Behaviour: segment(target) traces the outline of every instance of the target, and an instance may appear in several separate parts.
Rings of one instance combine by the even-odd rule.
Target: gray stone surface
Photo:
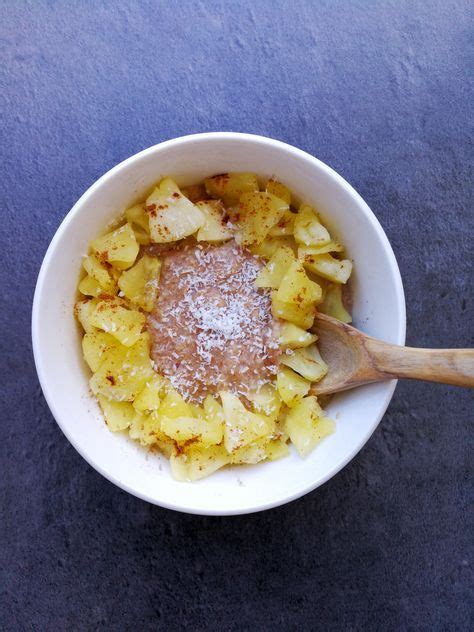
[[[365,448],[341,473],[317,491],[286,507],[251,516],[220,519],[182,515],[151,506],[119,490],[90,468],[66,441],[45,404],[36,377],[30,345],[30,308],[36,277],[45,250],[60,221],[82,192],[102,173],[134,152],[167,138],[198,131],[225,130],[254,132],[285,140],[323,159],[355,186],[376,213],[394,247],[404,280],[408,312],[408,343],[429,346],[472,345],[472,151],[470,141],[472,5],[466,0],[340,0],[208,2],[66,2],[5,0],[1,4],[1,97],[4,108],[0,165],[2,262],[0,268],[1,333],[0,620],[4,630],[468,630],[472,625],[472,521],[470,475],[472,397],[466,390],[420,383],[401,383],[381,425]]]

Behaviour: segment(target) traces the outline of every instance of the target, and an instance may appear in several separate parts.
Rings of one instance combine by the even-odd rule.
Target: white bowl
[[[293,450],[287,458],[257,465],[227,468],[197,483],[178,483],[171,478],[167,460],[159,455],[151,454],[124,436],[108,431],[88,387],[89,375],[82,358],[79,331],[72,314],[81,263],[89,242],[106,224],[143,195],[164,175],[172,175],[181,184],[191,184],[209,175],[230,171],[251,171],[265,177],[273,176],[289,185],[297,197],[315,205],[332,231],[347,247],[348,255],[355,261],[353,317],[355,326],[372,335],[393,343],[405,344],[405,301],[398,265],[383,229],[365,202],[345,180],[322,162],[300,150],[278,141],[258,136],[234,133],[206,133],[183,137],[158,144],[135,155],[113,168],[89,188],[64,219],[48,248],[38,278],[33,305],[32,324],[33,347],[37,371],[46,400],[57,422],[73,446],[95,469],[124,490],[157,505],[189,513],[217,515],[241,514],[267,509],[296,499],[327,481],[354,457],[372,434],[390,402],[396,383],[391,381],[358,388],[335,397],[327,409],[337,423],[337,430],[303,460]]]

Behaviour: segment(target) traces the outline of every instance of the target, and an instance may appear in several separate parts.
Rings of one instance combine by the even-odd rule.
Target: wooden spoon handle
[[[365,346],[370,356],[375,370],[386,377],[391,377],[415,379],[437,382],[467,387],[474,387],[474,349],[427,349],[404,347],[388,344],[368,337],[365,342]]]

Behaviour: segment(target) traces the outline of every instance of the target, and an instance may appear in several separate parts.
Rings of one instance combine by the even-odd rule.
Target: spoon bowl
[[[316,395],[326,395],[350,389],[362,385],[394,378],[409,378],[469,387],[474,387],[474,349],[419,349],[389,344],[369,336],[356,329],[329,316],[317,313],[313,329],[318,334],[318,346],[322,357],[328,366],[328,373],[321,381],[312,385],[311,392]]]

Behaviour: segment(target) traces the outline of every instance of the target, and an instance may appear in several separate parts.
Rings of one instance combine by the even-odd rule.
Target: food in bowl
[[[179,480],[197,480],[227,465],[253,464],[286,456],[291,442],[303,458],[335,427],[311,392],[311,384],[322,379],[328,370],[317,348],[317,336],[311,331],[316,309],[350,323],[345,287],[352,271],[352,261],[343,257],[343,246],[332,239],[316,210],[305,202],[297,207],[288,186],[271,179],[262,186],[252,173],[227,173],[206,178],[203,182],[180,189],[171,178],[163,178],[144,201],[130,207],[106,233],[92,241],[82,266],[86,273],[77,287],[83,298],[75,304],[75,313],[83,329],[82,346],[85,360],[93,373],[89,386],[98,400],[110,431],[125,432],[143,445],[164,453],[170,460],[172,475]]]

